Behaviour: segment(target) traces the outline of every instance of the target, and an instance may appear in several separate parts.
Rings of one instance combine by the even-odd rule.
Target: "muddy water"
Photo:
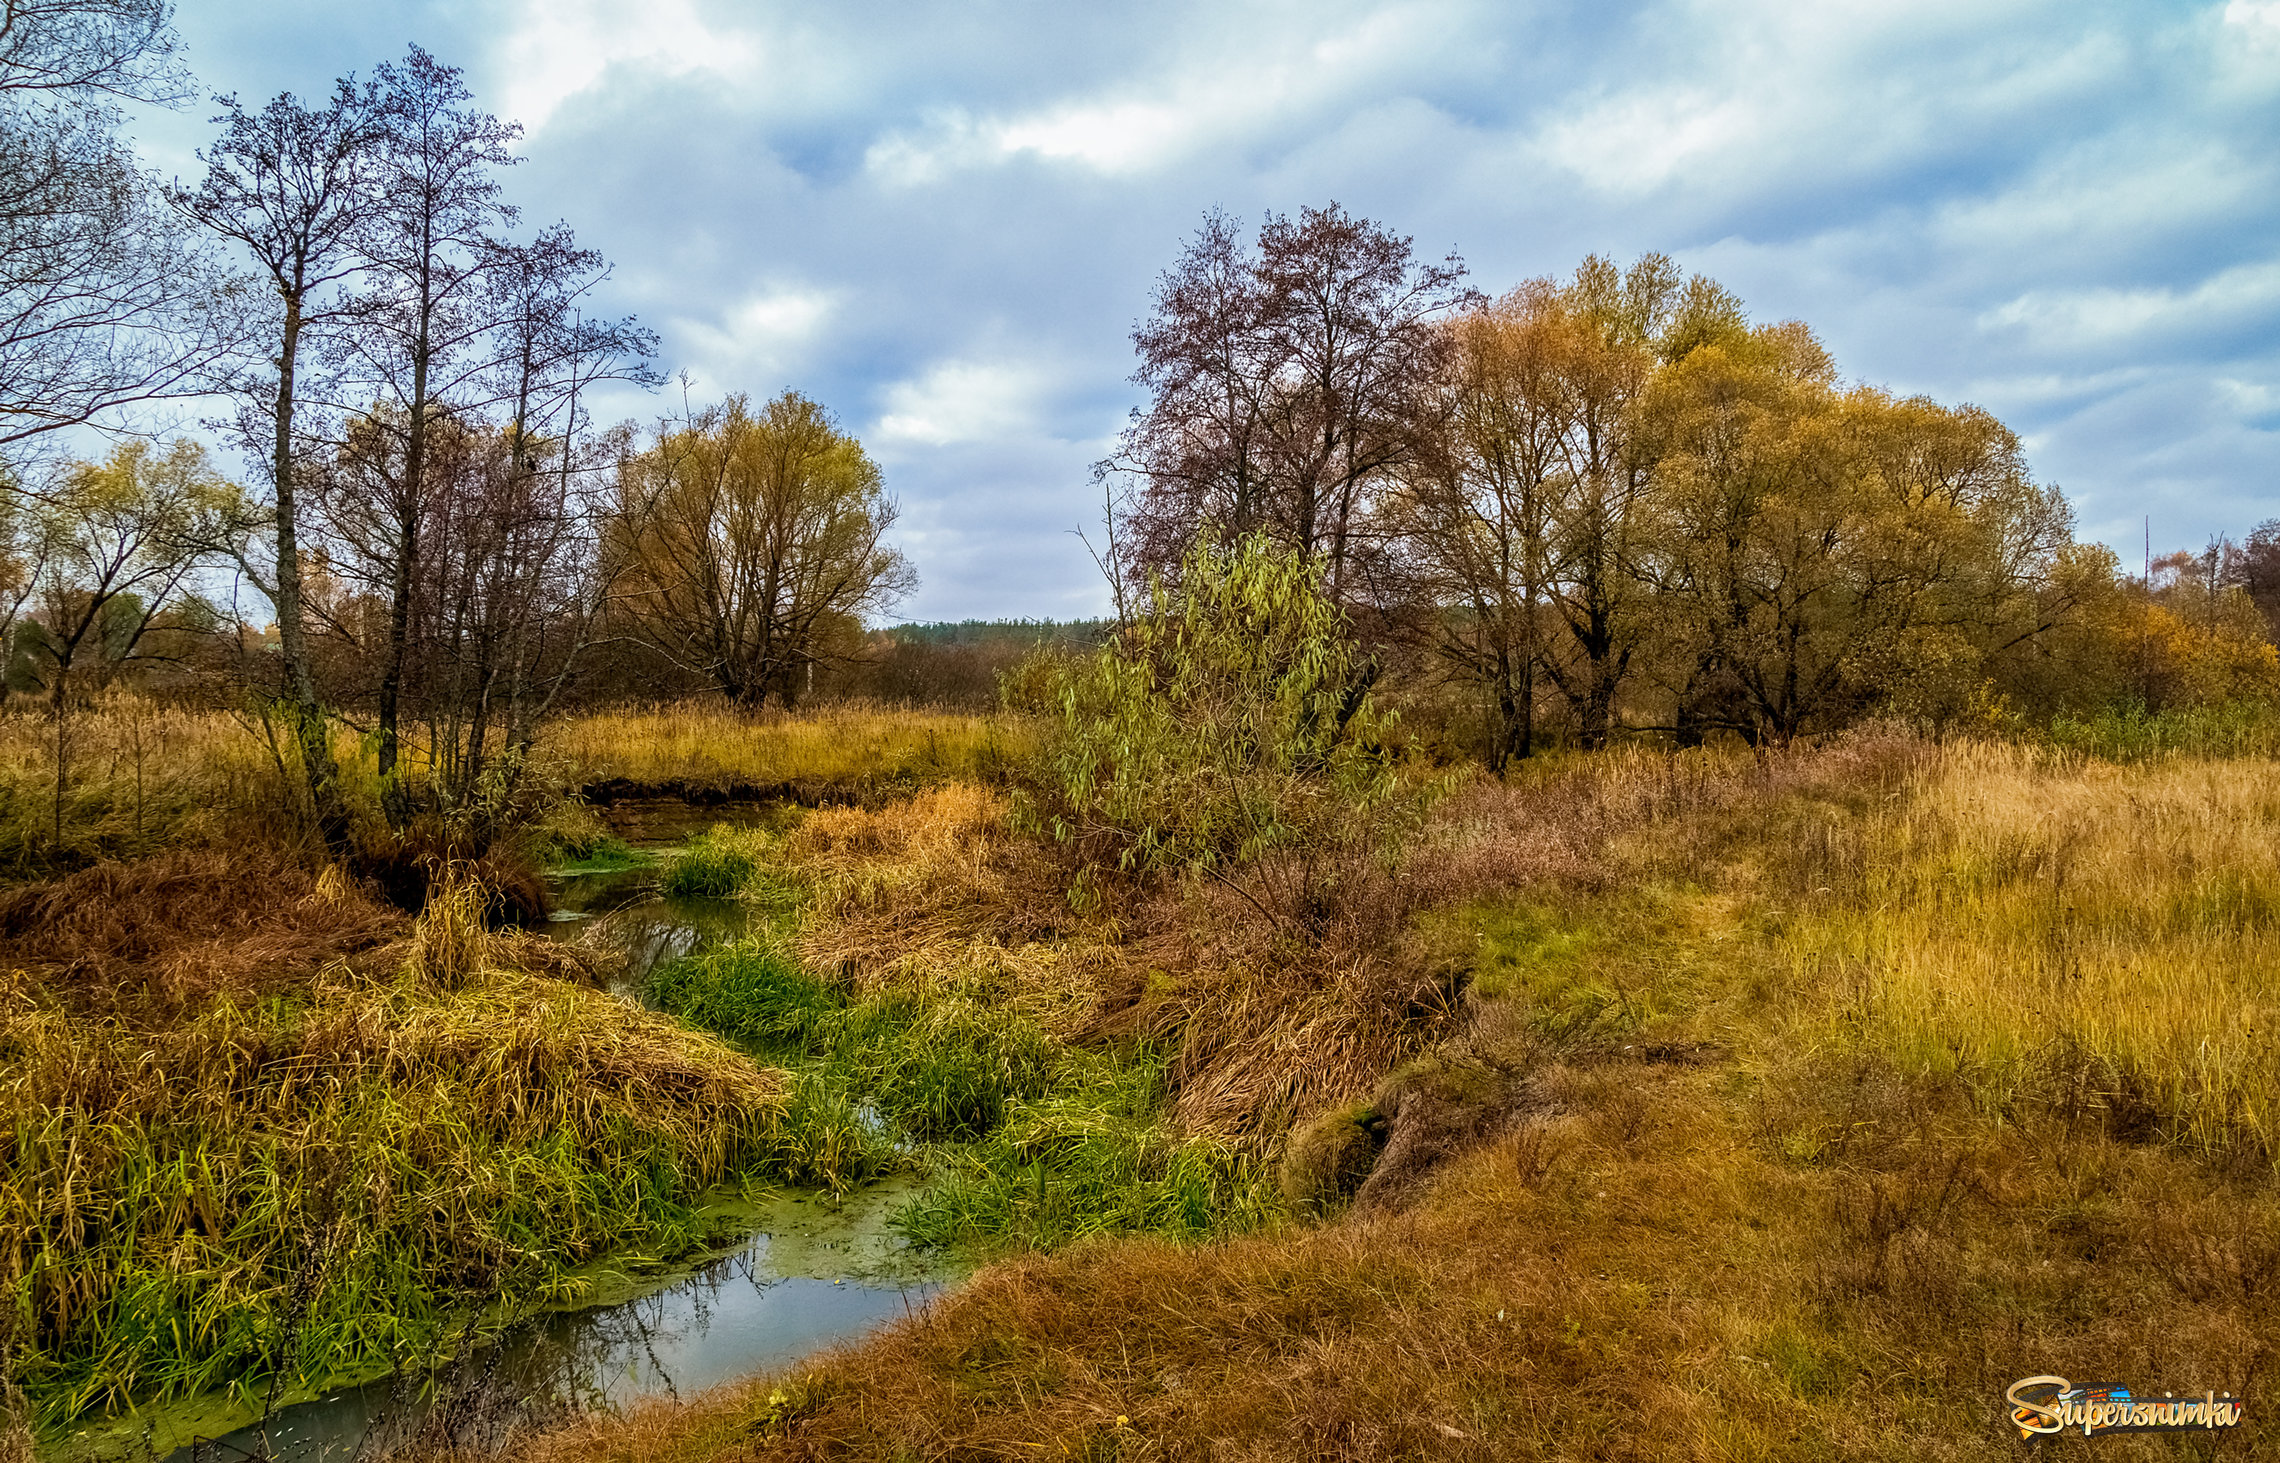
[[[763,1203],[725,1202],[712,1209],[724,1229],[747,1236],[732,1247],[670,1270],[629,1256],[591,1267],[584,1306],[544,1313],[517,1326],[460,1371],[481,1378],[480,1397],[471,1400],[467,1381],[410,1385],[385,1378],[337,1388],[278,1407],[264,1422],[223,1398],[201,1399],[95,1424],[40,1450],[55,1462],[129,1454],[174,1463],[235,1463],[248,1457],[307,1463],[385,1455],[439,1404],[473,1415],[476,1425],[508,1412],[607,1409],[653,1395],[686,1395],[797,1360],[907,1314],[960,1276],[954,1262],[910,1248],[885,1222],[908,1193],[909,1181],[889,1179],[835,1204],[828,1196],[792,1193]],[[630,957],[614,991],[633,1001],[653,966],[746,930],[746,908],[732,901],[662,898],[655,868],[559,877],[555,889],[557,937],[613,944]]]

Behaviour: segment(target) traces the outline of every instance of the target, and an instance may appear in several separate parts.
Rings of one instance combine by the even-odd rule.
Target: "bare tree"
[[[1269,215],[1255,249],[1244,246],[1231,220],[1215,212],[1156,290],[1154,316],[1134,331],[1142,365],[1134,379],[1151,391],[1151,406],[1137,415],[1104,470],[1136,476],[1125,533],[1140,573],[1173,571],[1201,525],[1226,534],[1262,530],[1306,555],[1322,554],[1333,594],[1351,598],[1358,550],[1369,533],[1370,498],[1408,457],[1414,437],[1411,417],[1445,341],[1435,323],[1478,300],[1454,255],[1436,265],[1415,259],[1412,242],[1333,204],[1288,218]]]
[[[225,97],[222,138],[200,154],[208,173],[195,190],[178,186],[169,193],[178,211],[250,253],[276,294],[271,374],[248,374],[237,383],[248,404],[239,419],[240,434],[270,471],[271,503],[261,533],[229,532],[240,568],[275,607],[286,683],[312,803],[328,846],[343,847],[347,826],[329,742],[326,716],[310,662],[302,581],[304,523],[296,472],[307,445],[301,420],[305,345],[339,325],[348,307],[342,287],[360,265],[349,244],[376,208],[373,184],[378,136],[374,90],[343,79],[327,102],[314,107],[282,94],[256,114]],[[245,550],[266,540],[267,566]]]
[[[497,170],[515,161],[508,149],[521,129],[473,108],[462,74],[414,46],[400,65],[382,66],[377,75],[382,146],[376,206],[359,232],[367,286],[359,301],[359,329],[346,337],[357,373],[380,403],[366,422],[393,449],[372,463],[382,469],[365,480],[382,490],[372,514],[389,532],[381,558],[388,566],[389,626],[378,691],[378,769],[384,781],[395,776],[399,756],[401,704],[427,502],[426,468],[431,424],[459,409],[491,363],[482,346],[493,322],[482,308],[492,229],[513,222],[515,211],[501,201]]]
[[[123,407],[205,391],[210,371],[241,343],[236,284],[200,254],[118,133],[122,97],[168,104],[183,99],[185,80],[172,55],[171,8],[161,0],[13,0],[0,8],[0,449],[20,448],[56,430],[101,421]]]

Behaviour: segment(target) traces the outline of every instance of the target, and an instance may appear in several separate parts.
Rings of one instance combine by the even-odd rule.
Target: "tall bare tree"
[[[1103,470],[1136,478],[1122,531],[1137,573],[1174,572],[1200,525],[1222,533],[1264,531],[1307,556],[1322,554],[1333,594],[1352,598],[1357,551],[1367,537],[1372,495],[1406,458],[1413,440],[1410,417],[1444,340],[1435,323],[1476,300],[1454,255],[1438,264],[1416,260],[1412,241],[1333,205],[1266,219],[1255,247],[1245,245],[1232,221],[1215,212],[1155,291],[1155,314],[1134,333],[1142,364],[1134,379],[1152,393]]]
[[[367,422],[394,446],[374,482],[384,490],[375,515],[389,528],[389,627],[378,692],[378,767],[384,782],[396,774],[400,744],[400,712],[427,502],[426,468],[431,424],[462,409],[491,363],[483,348],[493,322],[482,307],[493,231],[515,219],[515,210],[502,202],[498,171],[516,161],[509,150],[521,129],[475,108],[461,73],[414,46],[401,64],[380,67],[376,75],[381,143],[375,208],[358,232],[367,286],[359,298],[359,329],[345,337],[355,370],[379,404]]]
[[[276,611],[283,668],[303,767],[319,825],[329,845],[343,847],[347,825],[329,741],[327,714],[311,665],[302,578],[305,525],[297,472],[308,445],[302,418],[307,346],[340,326],[350,307],[343,288],[361,264],[351,242],[372,217],[379,136],[375,91],[343,78],[325,103],[311,105],[284,93],[255,113],[224,97],[223,134],[200,155],[208,170],[198,187],[169,190],[175,209],[250,254],[274,293],[270,371],[242,376],[239,432],[257,460],[265,460],[271,488],[264,533],[228,535],[241,569],[270,600]],[[264,542],[268,563],[243,550]]]
[[[21,449],[57,430],[103,420],[120,409],[206,390],[209,374],[241,341],[235,283],[198,250],[120,135],[120,99],[170,103],[184,99],[187,81],[175,60],[170,6],[161,0],[12,0],[0,9],[0,449]]]

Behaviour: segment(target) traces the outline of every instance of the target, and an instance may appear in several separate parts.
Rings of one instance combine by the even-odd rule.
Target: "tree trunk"
[[[348,821],[332,756],[326,716],[317,694],[304,635],[302,580],[298,558],[296,490],[292,446],[298,348],[303,325],[299,295],[288,292],[279,360],[280,373],[276,405],[273,470],[276,504],[275,535],[275,584],[280,648],[295,720],[295,734],[320,836],[334,857],[346,853]]]

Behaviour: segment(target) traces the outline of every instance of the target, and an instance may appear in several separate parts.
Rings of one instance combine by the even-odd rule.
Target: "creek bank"
[[[523,1412],[560,1416],[619,1406],[653,1395],[684,1395],[791,1361],[907,1314],[962,1277],[967,1267],[955,1255],[917,1250],[890,1227],[889,1218],[915,1185],[890,1177],[841,1202],[824,1193],[789,1191],[761,1198],[726,1194],[703,1209],[717,1233],[736,1236],[672,1261],[631,1251],[595,1262],[564,1278],[571,1297],[511,1319],[493,1311],[469,1320],[481,1333],[474,1366],[446,1370],[439,1355],[430,1375],[351,1374],[287,1395],[266,1416],[227,1394],[211,1394],[109,1418],[52,1441],[40,1450],[44,1463],[86,1463],[135,1453],[179,1463],[247,1455],[294,1463],[346,1458],[416,1429],[429,1410],[469,1384],[450,1379],[462,1371]]]

